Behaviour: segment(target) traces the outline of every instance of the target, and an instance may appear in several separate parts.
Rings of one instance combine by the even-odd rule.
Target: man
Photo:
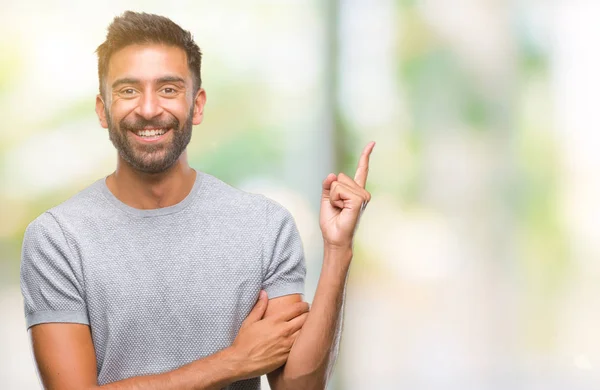
[[[360,216],[370,197],[365,187],[372,142],[363,151],[355,178],[331,174],[323,182],[320,221],[324,242],[323,268],[311,310],[302,299],[305,271],[302,245],[293,219],[286,209],[263,196],[240,191],[188,165],[186,151],[194,125],[201,124],[206,96],[200,77],[201,52],[189,33],[165,17],[128,11],[110,24],[106,40],[97,50],[100,91],[96,101],[96,113],[118,152],[117,170],[61,204],[47,211],[28,226],[23,243],[21,279],[27,323],[40,376],[46,389],[232,389],[259,389],[261,375],[266,374],[273,389],[324,389],[337,353],[345,282],[352,255],[352,239]]]

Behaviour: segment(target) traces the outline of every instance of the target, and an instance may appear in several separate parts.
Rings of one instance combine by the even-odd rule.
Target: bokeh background
[[[204,53],[203,78],[208,97],[204,123],[196,127],[189,151],[191,165],[244,190],[263,193],[288,207],[296,219],[304,244],[309,272],[306,298],[311,301],[319,274],[322,246],[317,217],[321,181],[330,172],[353,174],[360,151],[369,140],[376,140],[367,187],[374,197],[360,224],[347,293],[344,334],[332,389],[600,389],[600,130],[597,123],[600,82],[600,2],[589,0],[327,0],[115,1],[1,0],[0,21],[0,389],[39,389],[26,333],[19,284],[19,258],[23,230],[32,219],[114,169],[116,154],[93,112],[97,81],[95,49],[104,39],[106,27],[114,16],[128,9],[164,14],[192,32]]]

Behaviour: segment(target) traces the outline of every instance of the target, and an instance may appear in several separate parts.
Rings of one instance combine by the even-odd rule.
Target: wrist
[[[351,258],[353,254],[353,248],[352,243],[342,244],[339,245],[335,244],[330,244],[324,241],[324,246],[323,248],[325,257],[334,257],[338,258],[343,257],[347,257]]]
[[[323,234],[323,242],[324,248],[329,248],[333,250],[341,250],[353,247],[354,242],[352,236],[348,237],[333,239],[331,237],[327,237],[327,235]]]
[[[353,250],[351,246],[337,246],[325,245],[324,248],[323,267],[335,266],[336,268],[340,268],[347,271],[353,256]]]
[[[240,380],[247,379],[247,375],[250,373],[247,370],[248,368],[238,351],[233,345],[222,350],[217,353],[218,358],[224,368],[225,376],[228,380],[229,384]]]

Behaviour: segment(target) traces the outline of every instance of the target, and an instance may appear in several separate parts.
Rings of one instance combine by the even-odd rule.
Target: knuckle
[[[294,330],[292,326],[287,326],[284,333],[285,337],[289,339],[294,333]]]
[[[287,336],[286,333],[286,329],[285,327],[281,327],[274,332],[275,336],[275,340],[276,344],[279,344],[285,340]]]

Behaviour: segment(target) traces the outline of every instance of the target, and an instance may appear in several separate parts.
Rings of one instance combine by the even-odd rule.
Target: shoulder
[[[203,178],[203,193],[202,195],[206,203],[210,203],[213,207],[234,212],[240,212],[249,213],[256,216],[283,213],[288,212],[283,206],[274,200],[269,198],[263,194],[246,191],[233,186],[207,173],[202,172]]]
[[[91,212],[99,207],[106,205],[106,199],[103,197],[101,187],[104,178],[95,181],[79,191],[72,196],[61,203],[46,211],[56,217],[59,217],[66,214],[75,214],[79,215]]]
[[[282,225],[295,224],[294,218],[289,210],[279,202],[263,194],[250,192],[237,188],[207,173],[202,173],[203,177],[202,194],[203,201],[200,207],[203,207],[203,212],[212,212],[220,218],[225,216],[239,221],[241,219],[245,221],[250,225],[255,226],[259,225],[268,230],[276,230],[280,229]]]
[[[65,233],[53,215],[48,210],[30,222],[24,233],[21,251],[22,268],[31,262],[39,265],[38,261],[54,263],[59,256],[68,257],[63,255],[70,253],[70,247],[66,240]]]
[[[55,219],[49,211],[45,211],[45,212],[38,216],[33,221],[29,223],[25,230],[25,235],[24,241],[27,242],[33,240],[37,240],[46,237],[50,237],[55,235],[59,231],[59,227]]]
[[[55,234],[64,228],[68,221],[76,221],[84,219],[89,215],[98,215],[98,209],[106,206],[106,200],[104,199],[100,190],[101,179],[94,182],[59,204],[45,211],[33,220],[26,228],[26,235],[35,233],[40,234],[44,232],[47,234]]]

